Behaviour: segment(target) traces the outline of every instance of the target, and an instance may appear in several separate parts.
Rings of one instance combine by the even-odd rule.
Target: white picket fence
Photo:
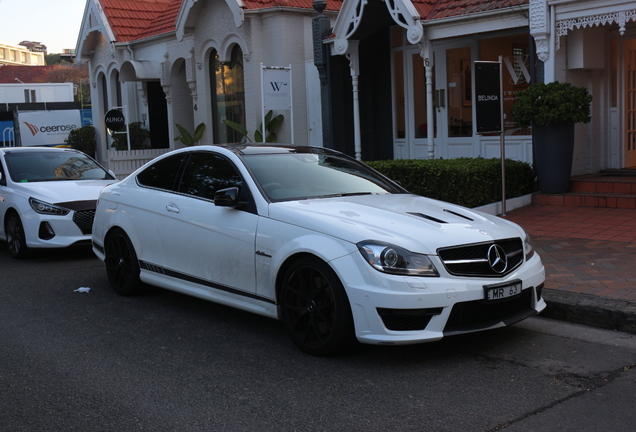
[[[118,179],[122,179],[149,161],[160,155],[171,151],[172,149],[167,148],[165,149],[149,149],[124,151],[108,150],[108,163],[109,169],[113,171]]]

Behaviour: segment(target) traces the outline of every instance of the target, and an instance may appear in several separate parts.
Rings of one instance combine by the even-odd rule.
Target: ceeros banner
[[[58,110],[54,111],[23,111],[18,113],[18,120],[20,132],[21,146],[43,146],[64,145],[70,131],[82,126],[80,110]]]

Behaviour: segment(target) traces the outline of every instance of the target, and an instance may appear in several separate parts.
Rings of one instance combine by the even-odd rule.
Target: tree
[[[44,77],[42,82],[59,83],[66,83],[71,82],[77,86],[78,90],[74,100],[80,102],[84,105],[91,105],[88,68],[86,64],[60,64],[58,65],[54,65]]]

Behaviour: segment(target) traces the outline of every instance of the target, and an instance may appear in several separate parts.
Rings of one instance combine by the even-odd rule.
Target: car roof
[[[336,154],[341,154],[334,150],[321,147],[301,146],[271,144],[267,143],[268,144],[238,144],[216,145],[204,145],[189,148],[193,151],[197,149],[204,149],[207,147],[211,149],[216,148],[224,148],[238,155],[274,154],[303,153],[316,153],[323,154],[327,153]]]
[[[6,147],[0,148],[0,152],[7,153],[18,153],[41,152],[52,152],[50,153],[59,152],[72,152],[79,153],[79,151],[74,149],[68,148],[46,147],[38,147],[34,146],[32,147]]]

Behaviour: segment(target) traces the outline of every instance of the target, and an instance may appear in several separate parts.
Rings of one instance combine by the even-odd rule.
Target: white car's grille
[[[522,264],[524,256],[522,240],[519,238],[513,238],[489,242],[438,249],[438,254],[448,272],[453,275],[457,276],[500,277],[504,276]],[[496,255],[499,250],[500,263],[496,263]],[[492,247],[496,245],[496,252]],[[505,267],[504,264],[503,259],[505,259]]]
[[[88,210],[76,211],[73,216],[73,220],[80,229],[84,235],[88,235],[92,233],[92,228],[93,222],[95,215],[95,210]]]

